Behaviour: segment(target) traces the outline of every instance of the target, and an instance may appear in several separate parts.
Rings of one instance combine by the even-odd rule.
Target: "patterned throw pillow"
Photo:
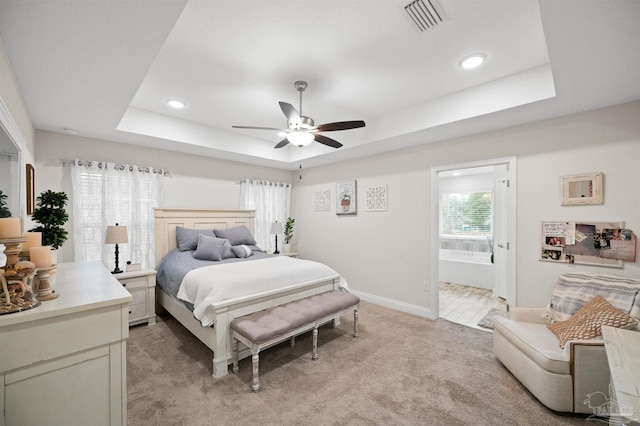
[[[592,339],[601,335],[601,326],[606,325],[619,328],[625,328],[634,326],[638,323],[637,319],[632,317],[616,308],[601,296],[596,296],[576,312],[572,317],[565,321],[559,321],[547,325],[547,328],[557,336],[562,349],[568,340],[585,340]]]

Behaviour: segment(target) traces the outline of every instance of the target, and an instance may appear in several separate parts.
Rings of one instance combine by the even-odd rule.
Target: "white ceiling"
[[[432,29],[421,33],[403,9],[408,0],[212,0],[208,1],[158,0],[0,0],[0,29],[35,128],[57,132],[75,128],[79,135],[288,169],[296,169],[301,153],[306,167],[402,148],[640,99],[640,0],[545,0],[439,0],[448,20]],[[297,146],[276,150],[272,147],[283,138],[274,131],[231,129],[232,125],[287,127],[277,101],[286,101],[299,108],[298,93],[292,85],[298,79],[310,83],[303,96],[303,113],[319,123],[364,119],[366,128],[326,133],[345,145],[337,150],[315,143],[300,152]],[[487,54],[487,61],[479,68],[468,72],[457,66],[461,58],[476,51]],[[173,111],[164,103],[170,97],[187,101],[186,109]]]

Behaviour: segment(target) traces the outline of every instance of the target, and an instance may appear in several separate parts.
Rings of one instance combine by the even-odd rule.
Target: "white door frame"
[[[474,162],[433,167],[431,169],[431,239],[430,310],[432,319],[439,319],[439,198],[439,173],[459,169],[482,167],[503,164],[507,165],[510,191],[508,191],[507,210],[507,238],[508,243],[507,262],[499,267],[507,268],[506,274],[507,278],[507,306],[516,306],[516,219],[516,156]]]

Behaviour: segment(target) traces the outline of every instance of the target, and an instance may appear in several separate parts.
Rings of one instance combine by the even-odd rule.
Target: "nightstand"
[[[298,252],[280,252],[279,255],[281,256],[285,256],[297,258],[299,254]]]
[[[155,285],[156,271],[152,269],[143,269],[138,271],[130,271],[116,274],[112,274],[132,296],[132,300],[129,306],[129,326],[140,324],[145,322],[152,326],[156,323],[155,304]]]

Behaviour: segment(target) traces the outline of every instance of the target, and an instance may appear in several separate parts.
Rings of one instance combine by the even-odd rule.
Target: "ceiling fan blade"
[[[285,102],[280,101],[279,104],[284,114],[287,118],[288,122],[300,123],[301,119],[299,114],[295,108],[290,104]]]
[[[355,121],[346,121],[330,123],[322,124],[317,127],[317,131],[321,132],[330,131],[334,131],[347,130],[357,128],[365,127],[365,122],[361,120]]]
[[[231,127],[233,128],[244,129],[264,130],[271,130],[280,131],[283,129],[279,128],[266,127],[246,126],[235,126],[235,125]]]
[[[289,142],[287,138],[282,139],[277,145],[274,146],[274,148],[281,148],[287,145]]]
[[[339,148],[343,146],[341,143],[335,140],[322,135],[316,134],[314,134],[315,138],[315,142],[316,141],[322,144],[335,148]]]

